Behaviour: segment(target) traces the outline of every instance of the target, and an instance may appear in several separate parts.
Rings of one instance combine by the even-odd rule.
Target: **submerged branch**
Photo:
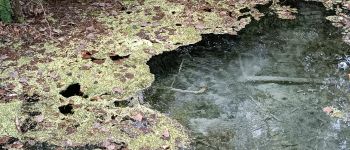
[[[270,76],[244,76],[238,81],[242,82],[246,82],[261,83],[277,83],[294,84],[323,84],[323,80],[321,79],[304,78],[288,77]]]
[[[180,73],[181,72],[184,60],[182,58],[182,60],[178,69],[178,73],[175,75],[170,87],[172,88],[175,82],[177,77]]]
[[[291,77],[270,76],[262,76],[248,75],[245,70],[244,67],[244,65],[242,61],[242,56],[244,56],[257,57],[252,54],[246,53],[240,53],[238,59],[239,63],[241,72],[242,72],[242,77],[237,81],[241,82],[245,82],[260,83],[274,83],[293,84],[322,84],[324,83],[322,79],[307,78]]]
[[[203,92],[207,91],[208,87],[206,86],[202,87],[200,88],[202,89],[196,90],[186,90],[170,87],[161,87],[157,89],[162,89],[169,90],[182,93],[187,93],[198,94],[205,93]]]
[[[196,91],[190,90],[186,90],[174,88],[171,88],[169,89],[176,92],[187,93],[200,94],[205,92],[207,89],[207,87],[202,87],[202,88]]]

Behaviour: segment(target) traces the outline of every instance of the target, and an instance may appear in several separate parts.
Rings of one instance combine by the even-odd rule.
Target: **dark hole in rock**
[[[176,14],[176,12],[174,11],[170,12],[173,14]]]
[[[129,120],[134,121],[134,119],[127,115],[123,117],[121,121],[121,122],[128,121]]]
[[[128,106],[130,103],[128,100],[125,100],[119,101],[118,100],[114,102],[115,107],[123,107],[123,108]]]
[[[34,102],[38,102],[40,99],[39,95],[35,94],[34,94],[31,96],[30,96],[26,94],[22,97],[24,97],[25,102],[34,103]]]
[[[246,18],[252,15],[248,14],[244,14],[246,15],[239,16],[238,19],[239,20],[243,18]]]
[[[238,10],[242,13],[245,13],[250,11],[250,9],[246,7],[245,8]]]
[[[58,93],[67,98],[68,98],[72,96],[80,96],[84,98],[85,98],[89,97],[86,95],[85,96],[83,92],[81,92],[80,88],[81,90],[81,87],[79,83],[77,83],[69,85],[66,89]]]
[[[91,59],[92,53],[88,51],[82,51],[81,53],[81,57],[84,59]]]
[[[37,116],[43,114],[41,112],[37,111],[31,111],[33,112],[28,112],[28,115],[31,116]]]
[[[123,56],[117,55],[111,55],[113,56],[109,56],[111,60],[116,61],[123,59],[129,58],[130,55]]]
[[[126,11],[127,14],[131,14],[133,12],[131,11]]]
[[[72,104],[69,104],[65,105],[58,107],[60,112],[65,115],[70,114],[74,114],[73,107],[73,105]]]
[[[50,144],[46,142],[36,142],[33,144],[34,143],[25,142],[24,145],[24,149],[31,150],[36,150],[43,149],[41,150],[48,149],[57,149],[58,147],[58,146]]]
[[[33,120],[30,118],[26,118],[22,124],[21,123],[20,129],[22,133],[26,133],[28,131],[33,129],[37,126],[37,122]]]
[[[206,12],[212,12],[212,9],[210,8],[209,8],[202,9]]]
[[[0,137],[0,147],[1,149],[4,145],[5,146],[9,144],[12,144],[20,139],[18,139],[18,138],[6,136],[2,136],[4,137]]]
[[[177,26],[182,26],[182,24],[178,23],[174,24]]]
[[[105,61],[105,59],[99,59],[92,57],[91,56],[91,61],[94,63],[99,64],[103,64]]]

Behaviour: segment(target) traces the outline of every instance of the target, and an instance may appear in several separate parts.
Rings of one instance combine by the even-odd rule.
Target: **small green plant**
[[[12,22],[12,13],[11,4],[10,0],[0,0],[0,21],[2,21],[6,23],[8,23]]]

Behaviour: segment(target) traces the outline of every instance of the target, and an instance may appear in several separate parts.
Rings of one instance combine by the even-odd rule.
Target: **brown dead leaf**
[[[137,121],[141,122],[143,118],[143,116],[139,113],[134,116],[132,118]]]
[[[129,79],[133,79],[134,78],[134,74],[130,73],[126,73],[125,76],[125,77]]]
[[[86,31],[90,31],[91,32],[95,31],[95,30],[94,26],[90,26],[86,28]]]
[[[44,118],[44,115],[37,115],[39,116],[35,116],[34,119],[35,121],[39,123],[42,122],[43,122]]]
[[[103,64],[105,61],[105,59],[92,59],[92,62],[98,64]]]
[[[162,137],[160,137],[164,140],[170,140],[170,134],[168,130],[169,129],[165,129],[163,132]]]
[[[7,141],[10,141],[11,137],[7,136],[2,136],[4,137],[0,137],[0,145],[4,145],[9,142]]]
[[[20,149],[24,146],[23,143],[19,142],[21,141],[18,141],[14,142],[12,145],[11,143],[11,148],[16,149]]]
[[[121,94],[125,91],[123,89],[118,87],[115,87],[112,89],[113,93],[117,94]]]
[[[81,53],[81,57],[84,59],[90,59],[92,54],[88,51],[82,51]]]
[[[21,129],[21,123],[18,117],[16,115],[15,119],[15,123],[17,131],[21,133],[22,132]]]
[[[163,145],[161,148],[165,150],[171,149],[170,148],[170,146],[168,145]]]
[[[333,107],[329,106],[325,107],[323,109],[324,113],[325,111],[328,115],[329,114],[333,112]]]

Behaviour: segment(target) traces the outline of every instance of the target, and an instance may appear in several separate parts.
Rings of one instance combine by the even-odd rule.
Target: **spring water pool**
[[[299,3],[295,6],[300,10],[296,20],[283,21],[270,14],[264,17],[261,21],[252,23],[236,37],[225,35],[205,35],[202,41],[191,46],[179,48],[178,52],[171,52],[152,58],[149,63],[151,70],[156,76],[156,81],[146,92],[146,100],[156,109],[163,112],[176,119],[190,130],[194,138],[193,149],[333,149],[350,149],[350,124],[341,119],[329,117],[322,109],[327,106],[333,106],[345,111],[350,109],[349,105],[350,99],[348,79],[345,71],[341,71],[336,67],[339,62],[349,51],[349,46],[342,42],[340,30],[333,27],[324,19],[327,14],[323,7],[315,3]]]

